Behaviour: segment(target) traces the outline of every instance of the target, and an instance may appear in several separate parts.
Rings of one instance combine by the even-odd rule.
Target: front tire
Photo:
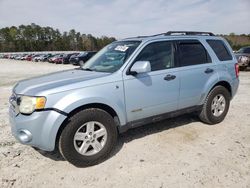
[[[100,109],[89,109],[78,112],[70,118],[69,122],[63,130],[60,136],[59,141],[59,148],[60,152],[65,159],[74,165],[78,167],[82,167],[91,166],[99,163],[105,160],[108,156],[114,147],[116,143],[117,137],[117,129],[114,120],[111,115],[104,111]]]
[[[82,61],[79,61],[79,65],[82,67],[84,65],[84,61],[80,60]]]
[[[223,121],[227,114],[230,104],[230,99],[231,97],[229,92],[225,87],[221,86],[216,86],[211,90],[206,99],[201,112],[199,115],[200,120],[203,121],[203,122],[211,125],[219,123]]]

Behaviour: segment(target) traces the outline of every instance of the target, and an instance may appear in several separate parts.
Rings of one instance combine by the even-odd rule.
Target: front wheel
[[[228,90],[225,87],[221,86],[217,86],[211,90],[206,99],[201,112],[199,116],[201,120],[202,121],[208,124],[212,124],[211,125],[219,123],[223,121],[227,114],[230,104],[230,94]]]
[[[111,115],[104,111],[100,109],[87,109],[80,112],[71,117],[69,122],[63,130],[59,139],[59,149],[63,157],[71,163],[76,166],[80,167],[84,167],[94,165],[104,161],[114,147],[116,143],[117,137],[117,131],[116,126],[114,120]]]
[[[79,65],[82,67],[84,65],[84,61],[80,60],[82,61],[79,61]]]

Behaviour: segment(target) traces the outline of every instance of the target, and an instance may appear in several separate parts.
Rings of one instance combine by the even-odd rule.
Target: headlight
[[[46,98],[44,97],[35,97],[25,96],[21,96],[20,99],[19,111],[24,114],[30,114],[34,112],[35,110],[39,110],[44,108],[46,103]]]

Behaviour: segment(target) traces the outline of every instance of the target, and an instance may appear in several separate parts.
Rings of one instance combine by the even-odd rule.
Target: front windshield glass
[[[84,52],[80,52],[82,53],[78,54],[79,58],[80,56],[84,56],[88,53]]]
[[[130,56],[139,45],[141,41],[117,41],[119,42],[114,42],[109,45],[105,47],[83,65],[82,69],[93,71],[102,72],[107,72],[112,73],[118,70]]]

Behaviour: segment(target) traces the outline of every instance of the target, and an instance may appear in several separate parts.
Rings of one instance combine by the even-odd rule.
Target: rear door
[[[209,54],[205,48],[199,40],[177,40],[178,56],[178,65],[180,68],[180,94],[179,105],[178,109],[181,109],[195,106],[200,104],[201,98],[203,94],[203,90],[206,84],[210,77],[216,74],[216,64],[212,62],[211,58]]]

